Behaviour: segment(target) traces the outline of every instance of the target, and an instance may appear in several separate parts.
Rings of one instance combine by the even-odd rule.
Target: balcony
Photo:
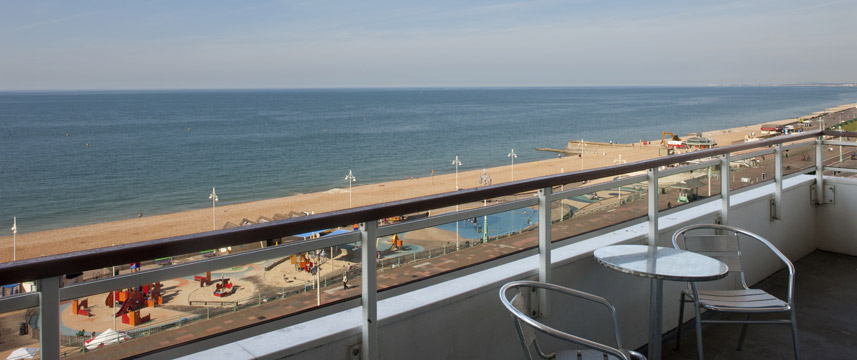
[[[39,335],[43,358],[168,358],[209,359],[213,357],[244,358],[519,358],[520,350],[510,319],[499,303],[496,292],[503,283],[517,279],[538,279],[588,291],[605,297],[616,305],[626,347],[644,348],[647,342],[649,281],[606,269],[592,260],[593,249],[619,243],[653,243],[668,247],[671,232],[685,224],[721,221],[765,236],[798,265],[798,318],[804,355],[816,353],[812,346],[822,346],[812,332],[818,330],[814,302],[839,296],[801,287],[822,285],[813,278],[817,265],[844,262],[852,269],[857,246],[848,236],[855,230],[849,218],[857,196],[857,182],[841,175],[855,172],[849,160],[839,161],[827,150],[833,146],[852,147],[856,144],[826,138],[857,134],[818,131],[634,163],[514,182],[355,209],[148,242],[16,262],[0,265],[0,284],[37,281],[37,292],[0,298],[0,310],[7,313],[29,310],[40,313]],[[335,286],[324,286],[317,274],[315,284],[293,294],[285,285],[279,295],[263,297],[261,290],[253,292],[259,301],[236,301],[230,307],[205,307],[203,312],[134,332],[131,340],[82,353],[83,345],[70,345],[61,332],[69,302],[136,286],[230,269],[251,268],[246,264],[271,264],[295,254],[321,254],[316,250],[348,247],[355,263],[377,265],[356,267],[347,275],[352,288],[340,290],[339,277],[332,277]],[[357,224],[361,224],[359,231],[257,248],[213,258],[192,257],[166,266],[152,266],[145,271],[63,285],[63,276],[146,259],[159,259],[203,252],[213,248],[245,246],[296,234]],[[483,237],[450,240],[441,246],[379,258],[379,239],[455,224],[466,226],[468,220]],[[706,328],[706,354],[723,350],[724,357],[781,354],[755,344],[782,341],[785,356],[790,356],[790,338],[773,331],[751,334],[740,355],[727,353],[735,341],[717,336],[717,327]],[[664,309],[665,355],[671,356],[669,332],[677,320],[677,296],[684,283],[665,283]],[[777,262],[761,259],[747,283],[776,283]],[[508,213],[515,224],[514,216],[530,217],[525,226],[497,232],[489,218]],[[854,325],[842,324],[842,341],[827,337],[834,346],[853,344]],[[573,322],[573,314],[556,303],[545,309],[562,320]],[[388,225],[381,219],[428,212],[430,216]],[[689,358],[695,348],[691,330],[689,340],[675,358]],[[708,179],[708,187],[676,185],[698,176]],[[824,272],[848,273],[821,268],[832,284],[846,284]],[[599,192],[608,199],[587,203],[587,198]],[[726,325],[723,334],[738,333]]]

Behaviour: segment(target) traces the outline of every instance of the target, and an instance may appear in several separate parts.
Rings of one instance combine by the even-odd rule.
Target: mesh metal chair
[[[621,341],[614,307],[604,298],[579,291],[552,284],[530,281],[516,281],[504,285],[500,290],[500,297],[502,302],[512,315],[517,331],[526,355],[526,359],[533,360],[532,348],[540,359],[560,359],[625,360],[638,359],[645,360],[644,356],[636,352],[621,348]],[[561,331],[548,326],[534,319],[528,315],[527,301],[528,297],[525,293],[535,291],[539,289],[545,289],[554,293],[560,293],[596,303],[605,306],[610,312],[617,347],[613,347]],[[555,338],[573,343],[585,348],[585,350],[571,349],[562,350],[547,354],[539,344],[536,335],[536,331],[546,334]],[[512,297],[508,297],[511,291]]]
[[[699,359],[703,360],[703,348],[701,323],[744,323],[740,334],[737,350],[741,350],[749,324],[791,324],[795,358],[800,360],[800,355],[793,293],[795,272],[793,264],[775,247],[768,241],[760,236],[744,230],[730,226],[711,224],[685,226],[677,231],[672,238],[674,248],[697,252],[717,259],[727,264],[731,273],[737,273],[740,284],[734,290],[699,290],[694,282],[690,282],[688,289],[683,290],[680,296],[680,305],[676,349],[679,348],[685,303],[694,302],[696,317],[696,331],[698,354]],[[742,257],[741,246],[743,240],[762,244],[781,260],[789,271],[788,286],[788,295],[786,300],[782,300],[760,289],[752,289],[747,286],[742,266],[750,260]],[[700,317],[701,309],[731,313],[745,313],[747,318],[741,320],[707,320]],[[761,313],[790,313],[790,319],[751,320],[751,315]]]

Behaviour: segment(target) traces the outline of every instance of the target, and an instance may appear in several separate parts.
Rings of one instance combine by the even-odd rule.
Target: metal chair
[[[794,266],[780,251],[764,238],[745,230],[729,226],[712,224],[689,225],[676,231],[672,238],[674,248],[697,252],[717,259],[727,264],[731,273],[738,273],[741,285],[733,290],[699,290],[694,282],[690,282],[688,287],[680,295],[680,306],[677,333],[676,349],[679,348],[685,303],[694,302],[696,317],[696,331],[698,354],[699,359],[703,360],[702,323],[744,323],[740,334],[737,350],[741,350],[749,324],[791,324],[795,358],[800,360],[800,354],[793,293],[795,272]],[[742,255],[741,244],[744,239],[762,244],[766,247],[784,263],[789,273],[787,299],[784,301],[760,289],[752,289],[747,286],[743,269],[743,264],[747,263]],[[747,314],[745,320],[729,320],[703,319],[699,316],[703,308],[710,311]],[[758,320],[751,320],[751,315],[760,313],[790,313],[790,319]]]
[[[614,307],[604,298],[583,292],[552,284],[530,281],[516,281],[504,285],[500,290],[500,297],[503,304],[511,313],[527,359],[532,360],[533,356],[531,350],[531,346],[540,359],[562,359],[623,360],[638,359],[645,360],[644,356],[634,351],[621,348],[621,341]],[[610,312],[617,347],[613,347],[558,330],[541,323],[528,315],[526,291],[534,292],[538,289],[545,289],[551,292],[560,293],[600,304],[606,307]],[[539,344],[536,335],[536,330],[547,335],[579,345],[587,350],[568,349],[546,354]],[[513,292],[512,297],[507,297],[509,292]]]

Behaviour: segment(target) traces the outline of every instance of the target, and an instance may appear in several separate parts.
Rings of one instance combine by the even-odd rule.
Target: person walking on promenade
[[[347,282],[348,281],[347,277],[347,273],[346,271],[343,275],[343,289],[346,290],[348,289]]]

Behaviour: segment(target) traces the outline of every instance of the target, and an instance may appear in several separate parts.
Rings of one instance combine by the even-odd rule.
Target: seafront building
[[[324,214],[275,220],[186,236],[0,265],[0,284],[36,282],[38,291],[1,298],[0,307],[6,317],[27,316],[38,319],[31,332],[38,337],[42,358],[325,359],[518,359],[522,354],[510,316],[499,302],[498,289],[507,282],[524,278],[551,282],[601,295],[616,305],[625,347],[648,351],[650,281],[608,269],[595,262],[592,251],[611,244],[655,244],[666,247],[674,230],[694,223],[722,223],[744,228],[766,237],[798,266],[798,285],[814,285],[812,268],[831,269],[845,261],[852,271],[857,248],[850,235],[857,231],[857,223],[849,221],[857,198],[857,183],[849,176],[857,172],[857,161],[829,150],[842,145],[851,154],[857,144],[839,137],[857,137],[855,132],[814,131],[649,160],[483,187]],[[347,282],[335,277],[326,285],[316,271],[314,285],[265,290],[260,282],[251,298],[231,298],[181,309],[188,315],[165,322],[156,318],[124,332],[121,342],[85,351],[86,333],[79,338],[64,335],[63,322],[71,302],[87,298],[98,308],[101,294],[158,282],[168,283],[220,270],[287,263],[298,253],[318,262],[324,249],[345,249],[354,266],[343,267]],[[491,226],[490,217],[529,209],[536,218],[525,227],[462,242],[451,236],[446,243],[417,252],[390,252],[381,258],[383,239],[433,231],[440,226],[483,218],[482,226]],[[844,279],[822,293],[812,290],[797,294],[802,346],[806,357],[822,346],[830,356],[853,348],[853,321],[817,316],[812,310],[849,286]],[[725,358],[791,358],[789,328],[767,326],[765,332],[752,326],[744,351],[736,353],[731,339],[706,340],[706,352],[722,351]],[[190,256],[188,261],[152,263],[142,271],[70,283],[67,276],[145,259],[180,258],[214,249],[243,246],[247,250],[212,256]],[[684,283],[666,283],[664,291],[664,355],[682,358],[694,353],[693,330],[684,333],[689,340],[680,353],[669,350],[678,312],[677,296]],[[535,310],[599,335],[610,331],[609,324],[590,321],[562,303],[544,301]],[[752,267],[751,284],[775,283],[783,269],[775,259],[760,258]],[[358,223],[358,230],[295,241],[271,241],[299,234],[335,228],[350,229]],[[695,184],[696,196],[679,203],[680,187],[675,184]],[[434,215],[403,222],[384,222],[392,217],[430,212]],[[840,337],[818,340],[838,331]],[[448,211],[458,206],[467,210]]]

